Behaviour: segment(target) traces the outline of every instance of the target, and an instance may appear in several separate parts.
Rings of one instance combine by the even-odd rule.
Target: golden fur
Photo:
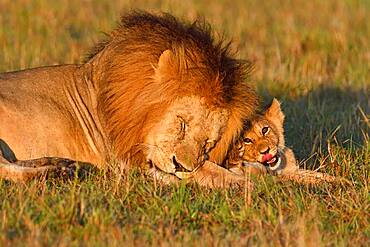
[[[239,136],[244,121],[253,118],[258,102],[255,91],[245,82],[251,67],[249,62],[236,59],[229,53],[229,45],[213,39],[209,26],[203,22],[184,23],[167,14],[155,15],[144,12],[133,12],[122,17],[119,27],[110,34],[106,41],[102,42],[97,46],[84,64],[47,67],[9,73],[0,74],[0,138],[11,147],[19,159],[29,159],[47,156],[63,157],[102,165],[113,157],[119,161],[134,165],[150,162],[162,170],[161,161],[174,163],[166,167],[178,166],[176,159],[183,157],[177,152],[191,146],[195,147],[190,157],[181,159],[192,162],[182,167],[194,167],[204,162],[203,157],[209,156],[211,161],[221,163],[225,158],[230,145]],[[205,119],[213,116],[201,125],[209,126],[207,134],[202,140],[194,134],[184,141],[178,138],[173,140],[172,128],[161,129],[157,126],[170,126],[176,114],[172,113],[181,100],[186,98],[189,105],[198,106]],[[165,149],[172,143],[177,149]],[[219,123],[217,130],[212,127],[215,122]],[[160,154],[153,155],[152,150],[159,150]],[[201,126],[197,122],[188,126]],[[208,143],[213,143],[207,148]]]

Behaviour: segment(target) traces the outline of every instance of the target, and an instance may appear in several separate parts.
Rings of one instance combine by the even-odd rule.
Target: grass
[[[90,245],[95,246],[160,245],[165,246],[212,245],[231,246],[235,245],[302,246],[367,246],[370,242],[370,196],[369,191],[370,155],[369,136],[370,88],[370,24],[368,20],[370,5],[367,0],[287,1],[221,1],[124,1],[92,0],[88,1],[2,0],[0,4],[0,72],[45,65],[81,62],[90,47],[115,26],[121,11],[136,8],[168,11],[187,20],[203,14],[218,32],[232,38],[241,58],[250,58],[257,64],[252,79],[265,102],[276,96],[282,101],[286,119],[285,127],[288,146],[292,146],[303,167],[314,168],[321,167],[321,171],[345,177],[352,182],[348,185],[324,185],[312,187],[289,183],[278,183],[271,177],[255,180],[256,186],[249,204],[244,191],[226,190],[211,191],[195,186],[159,186],[155,182],[146,180],[135,171],[122,180],[119,173],[94,173],[82,181],[34,181],[29,184],[16,184],[0,179],[0,246],[43,246],[47,245],[70,246]]]

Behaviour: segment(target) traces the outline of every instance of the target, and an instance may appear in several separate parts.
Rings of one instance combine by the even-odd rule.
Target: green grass
[[[114,27],[121,11],[136,8],[167,11],[187,19],[193,19],[198,15],[204,15],[217,32],[233,38],[234,46],[241,58],[250,58],[257,64],[252,79],[266,104],[274,96],[282,101],[286,119],[285,127],[288,146],[292,146],[303,167],[321,167],[321,171],[348,178],[352,184],[337,186],[324,184],[316,187],[303,186],[292,183],[278,183],[272,178],[255,180],[256,186],[249,204],[245,191],[225,190],[210,191],[196,186],[161,186],[133,172],[123,180],[118,173],[95,173],[82,181],[36,181],[23,185],[0,180],[0,246],[16,246],[51,245],[70,246],[91,245],[95,246],[160,245],[166,246],[189,245],[223,245],[316,246],[340,245],[367,246],[370,241],[370,196],[369,192],[370,152],[369,139],[370,87],[370,2],[366,0],[288,1],[222,1],[123,1],[93,0],[88,1],[2,0],[0,4],[0,72],[45,65],[81,62],[91,46]]]

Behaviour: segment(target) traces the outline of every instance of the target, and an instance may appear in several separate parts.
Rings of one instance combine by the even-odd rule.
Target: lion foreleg
[[[152,167],[148,170],[147,170],[146,174],[152,177],[153,179],[165,184],[177,184],[180,180],[179,178],[171,174],[164,172],[159,169],[156,168],[156,167]]]
[[[293,181],[298,183],[307,184],[314,184],[312,185],[321,184],[322,182],[335,183],[342,182],[346,182],[346,179],[333,176],[323,173],[309,170],[299,169],[299,170],[289,173],[285,173],[277,176],[278,180],[285,181]]]
[[[310,170],[300,169],[295,158],[293,151],[288,148],[284,149],[283,157],[284,161],[283,160],[284,165],[282,170],[277,174],[276,174],[279,180],[288,181],[294,181],[298,183],[307,184],[319,184],[323,182],[333,183],[343,181],[345,179],[336,177],[323,173]]]
[[[5,179],[10,180],[17,182],[26,182],[30,180],[35,178],[46,177],[53,177],[70,178],[81,175],[84,172],[90,170],[92,166],[89,164],[83,163],[79,163],[75,161],[67,159],[62,158],[50,157],[46,157],[42,158],[30,160],[17,161],[12,163],[0,160],[0,177]]]
[[[255,176],[266,175],[268,172],[265,166],[260,163],[256,162],[249,162],[243,161],[236,165],[229,168],[228,170],[236,174],[245,176],[251,174]]]
[[[248,189],[252,189],[253,185],[251,181],[245,176],[234,173],[212,162],[207,161],[201,166],[192,172],[176,172],[176,174],[179,178],[187,180],[187,182],[195,182],[202,186],[213,188],[224,188],[236,186],[240,187],[244,187]]]

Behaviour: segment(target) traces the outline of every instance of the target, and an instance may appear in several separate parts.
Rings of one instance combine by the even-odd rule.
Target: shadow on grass
[[[282,103],[282,108],[286,116],[285,125],[285,133],[287,146],[292,147],[295,152],[297,158],[300,160],[309,158],[319,154],[325,154],[328,152],[327,147],[328,142],[333,143],[351,151],[358,149],[362,149],[368,140],[369,134],[370,93],[368,89],[356,90],[349,88],[344,89],[326,86],[318,88],[296,99],[286,97],[283,92],[281,95],[275,95]],[[266,103],[273,98],[265,92],[261,92]]]

